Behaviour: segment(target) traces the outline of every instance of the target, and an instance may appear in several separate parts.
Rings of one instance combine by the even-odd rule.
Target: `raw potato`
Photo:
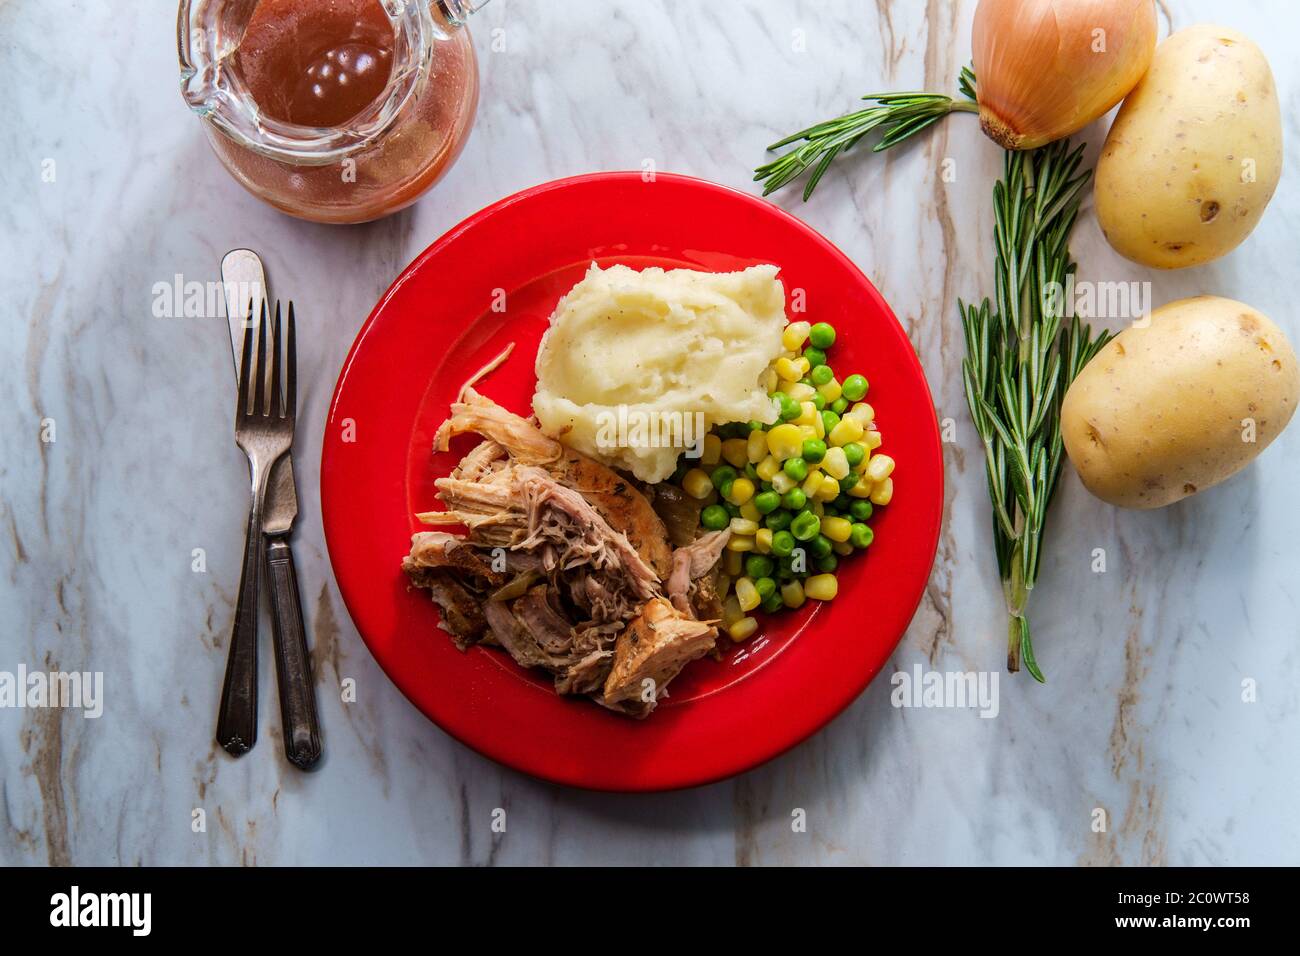
[[[1138,508],[1158,508],[1217,484],[1243,468],[1282,432],[1296,409],[1300,383],[1295,354],[1282,331],[1263,314],[1242,303],[1212,295],[1174,301],[1153,312],[1148,326],[1128,328],[1106,345],[1080,373],[1066,394],[1061,415],[1065,449],[1086,487],[1096,496],[1118,506]]]
[[[1213,25],[1199,25],[1175,33],[1157,48],[1150,70],[1127,97],[1110,130],[1096,168],[1095,199],[1098,220],[1110,244],[1123,256],[1147,266],[1174,269],[1205,263],[1228,253],[1242,242],[1255,227],[1276,188],[1282,168],[1282,128],[1277,93],[1268,62],[1258,47],[1240,32]]]

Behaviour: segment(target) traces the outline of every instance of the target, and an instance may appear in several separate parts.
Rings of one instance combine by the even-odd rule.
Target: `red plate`
[[[663,173],[646,183],[638,172],[592,174],[543,184],[500,201],[459,224],[420,255],[383,296],[357,337],[340,375],[326,424],[321,467],[321,498],[326,540],[341,594],[365,642],[388,675],[415,705],[451,735],[490,758],[539,777],[588,788],[634,791],[669,789],[706,783],[746,770],[784,751],[819,729],[856,697],[888,659],[919,604],[936,552],[943,496],[941,452],[932,399],[913,347],[880,294],[847,257],[806,225],[765,201],[701,180]],[[543,675],[526,672],[497,649],[455,650],[425,592],[410,590],[398,565],[419,525],[412,513],[435,508],[433,479],[446,474],[473,441],[462,437],[449,453],[431,457],[431,438],[463,380],[512,341],[517,345],[509,361],[479,384],[481,391],[521,415],[530,413],[536,348],[554,304],[592,262],[728,271],[766,262],[779,265],[789,304],[805,301],[804,319],[831,322],[840,334],[831,359],[838,370],[865,373],[886,450],[897,460],[894,501],[871,519],[876,538],[868,553],[842,562],[838,599],[763,619],[758,636],[728,649],[722,661],[697,660],[670,686],[670,696],[644,722],[617,716],[584,699],[559,698]]]

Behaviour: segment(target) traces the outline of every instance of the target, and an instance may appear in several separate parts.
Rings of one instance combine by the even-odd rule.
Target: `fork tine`
[[[251,370],[252,329],[254,316],[253,305],[253,299],[249,299],[248,317],[245,323],[239,372],[237,418],[242,417],[248,413]]]
[[[296,327],[293,301],[289,301],[288,311],[286,363],[285,373],[286,391],[285,403],[286,415],[292,421],[296,415]]]
[[[283,417],[284,412],[283,399],[281,388],[282,362],[282,349],[283,351],[280,301],[276,301],[270,357],[271,363],[270,398],[268,414],[274,417]]]
[[[267,303],[263,300],[259,322],[257,342],[257,357],[255,373],[255,394],[253,414],[259,416],[265,415],[266,401],[266,378],[265,369],[267,326],[268,322]]]

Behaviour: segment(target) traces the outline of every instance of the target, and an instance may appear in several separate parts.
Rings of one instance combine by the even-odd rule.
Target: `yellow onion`
[[[972,45],[981,127],[988,136],[1006,149],[1031,149],[1072,134],[1110,110],[1139,82],[1150,64],[1156,44],[1157,22],[1154,0],[981,0],[974,17]]]

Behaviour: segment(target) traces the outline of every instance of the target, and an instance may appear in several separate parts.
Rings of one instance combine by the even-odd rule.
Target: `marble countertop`
[[[0,152],[6,254],[1,258],[0,669],[103,672],[103,716],[58,709],[0,708],[0,864],[613,863],[698,864],[1283,864],[1300,860],[1300,826],[1292,804],[1300,783],[1300,659],[1297,653],[1300,432],[1293,428],[1241,476],[1175,507],[1150,513],[1113,510],[1090,497],[1067,466],[1031,611],[1049,685],[1003,674],[996,720],[967,709],[900,709],[891,705],[890,671],[996,671],[1005,653],[1003,606],[993,570],[982,462],[960,390],[961,337],[955,299],[988,290],[992,267],[990,190],[1002,155],[961,115],[899,152],[842,158],[807,205],[789,191],[775,200],[820,230],[856,261],[890,300],[924,361],[940,416],[954,419],[940,554],[922,605],[884,675],[823,732],[764,767],[714,786],[654,796],[599,795],[541,783],[476,756],[425,721],[379,670],[347,617],[329,569],[318,513],[320,428],[335,378],[360,322],[400,268],[454,223],[504,195],[553,177],[643,164],[753,190],[747,173],[779,135],[850,109],[867,90],[948,89],[968,54],[973,1],[801,2],[629,0],[495,0],[472,23],[484,87],[477,124],[457,167],[412,210],[364,227],[319,227],[288,219],[250,198],[219,166],[177,93],[174,2],[88,3],[54,20],[37,0],[0,4],[0,69],[10,89]],[[238,762],[214,748],[212,728],[239,573],[246,505],[241,457],[229,438],[229,356],[221,322],[153,317],[154,283],[215,278],[222,253],[243,244],[263,251],[275,292],[293,298],[315,332],[301,346],[298,563],[330,756],[318,774],[301,775],[282,759],[269,649],[262,660],[263,745]],[[1262,224],[1238,252],[1207,267],[1154,276],[1122,260],[1106,246],[1087,204],[1072,245],[1083,276],[1151,280],[1156,303],[1206,291],[1248,300],[1300,338],[1293,293],[1300,178],[1292,158]],[[1293,3],[1169,0],[1174,25],[1219,20],[1252,36],[1271,58],[1292,144],[1300,111],[1300,65],[1286,41],[1299,25]],[[356,702],[340,701],[342,679],[355,680]],[[1094,157],[1104,129],[1086,133]]]

